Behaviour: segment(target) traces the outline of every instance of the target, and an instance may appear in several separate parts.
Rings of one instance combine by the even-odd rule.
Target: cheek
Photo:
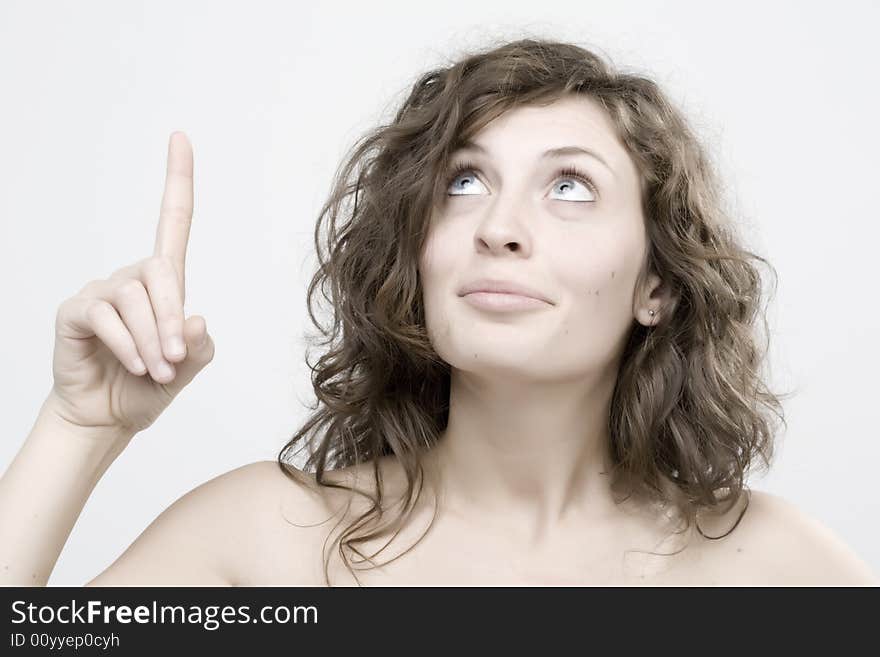
[[[426,299],[435,294],[438,287],[443,284],[449,285],[455,278],[456,272],[462,271],[459,262],[466,253],[464,249],[458,247],[463,242],[448,230],[445,231],[437,227],[433,227],[429,233],[423,246],[419,261],[419,271],[423,286]]]
[[[558,255],[553,259],[555,276],[563,288],[565,294],[570,296],[570,301],[578,307],[586,301],[589,307],[605,306],[618,302],[629,280],[632,267],[634,245],[625,243],[618,239],[593,239],[568,242],[556,251]]]
[[[453,251],[446,246],[447,241],[438,238],[435,230],[429,236],[422,250],[419,261],[419,275],[421,286],[426,325],[431,341],[436,344],[437,339],[441,339],[450,332],[450,323],[443,305],[445,301],[444,294],[448,294],[448,288],[454,280],[455,264],[453,260]]]
[[[444,225],[440,222],[432,220],[429,225],[427,234],[423,245],[420,259],[420,263],[427,267],[431,267],[431,263],[441,258],[444,244],[448,239],[447,235],[448,229],[444,229]]]
[[[554,330],[556,350],[561,355],[556,364],[561,368],[568,368],[577,373],[607,366],[618,354],[621,341],[632,321],[632,294],[638,259],[638,242],[621,240],[619,236],[602,239],[594,233],[587,239],[572,242],[578,249],[568,247],[557,249],[558,257],[553,258],[553,277],[558,283],[561,303],[558,326]]]

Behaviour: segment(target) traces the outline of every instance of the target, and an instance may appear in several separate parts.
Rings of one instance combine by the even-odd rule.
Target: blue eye
[[[586,186],[594,196],[598,195],[595,185],[590,177],[580,170],[574,167],[568,166],[557,171],[555,175],[558,182],[561,179],[569,181],[574,180]],[[447,188],[465,173],[473,174],[477,170],[473,164],[469,162],[463,162],[453,167],[446,180]],[[451,194],[447,193],[447,196],[455,196],[472,195],[468,193],[460,194]],[[477,181],[479,179],[472,175],[467,177]],[[471,188],[474,183],[470,183],[466,187]],[[594,202],[593,201],[579,201],[577,202]]]
[[[574,167],[569,166],[558,171],[556,175],[569,179],[575,180],[587,187],[594,196],[598,196],[595,185],[590,177],[580,170]]]
[[[447,177],[446,183],[448,188],[452,183],[464,173],[470,172],[472,173],[474,169],[474,165],[468,162],[464,162],[455,166]]]

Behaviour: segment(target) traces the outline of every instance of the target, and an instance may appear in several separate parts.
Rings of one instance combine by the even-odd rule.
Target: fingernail
[[[168,350],[170,356],[178,356],[183,354],[185,350],[184,344],[180,337],[175,336],[169,339],[168,344]]]

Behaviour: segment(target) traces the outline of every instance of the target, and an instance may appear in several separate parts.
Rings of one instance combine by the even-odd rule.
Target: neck
[[[443,506],[462,513],[503,519],[536,541],[569,518],[597,520],[608,517],[615,507],[610,488],[610,456],[607,424],[613,381],[544,382],[490,381],[454,369],[452,374],[448,425],[427,460],[436,466],[443,491]]]

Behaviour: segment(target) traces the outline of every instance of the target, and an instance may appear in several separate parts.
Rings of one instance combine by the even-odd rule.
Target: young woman
[[[309,315],[316,290],[330,291],[333,314],[322,358],[311,367],[318,406],[275,461],[251,463],[204,483],[166,509],[115,562],[88,584],[352,585],[527,584],[876,584],[875,574],[829,530],[781,498],[744,487],[745,475],[756,460],[769,467],[781,397],[766,390],[753,328],[761,296],[761,278],[749,259],[766,261],[744,249],[722,207],[720,186],[704,153],[685,120],[650,79],[617,70],[592,52],[571,44],[525,39],[480,52],[420,77],[392,123],[378,128],[356,146],[319,218],[315,239],[321,265],[308,290]],[[183,316],[185,258],[193,205],[193,152],[184,134],[170,138],[165,189],[153,256],[87,285],[60,305],[56,326],[54,384],[29,435],[0,485],[0,570],[4,583],[45,585],[75,520],[98,480],[135,434],[146,429],[214,355],[204,318]],[[292,461],[306,447],[304,465]]]

